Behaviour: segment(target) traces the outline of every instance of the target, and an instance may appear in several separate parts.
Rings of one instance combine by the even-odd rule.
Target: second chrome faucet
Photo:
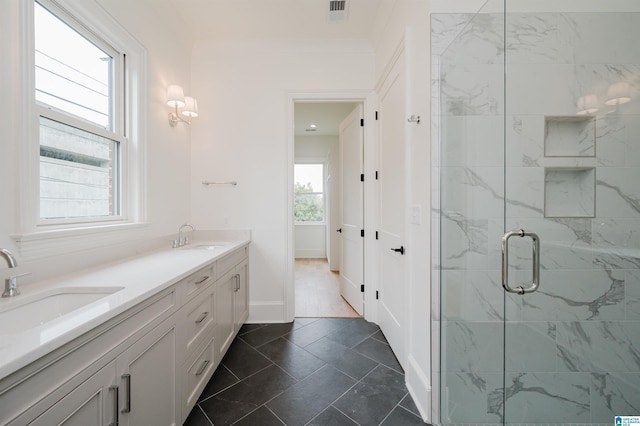
[[[189,240],[188,236],[184,235],[183,237],[183,232],[185,228],[189,228],[193,231],[195,231],[195,229],[191,224],[187,223],[180,225],[178,236],[178,239],[173,241],[173,248],[181,247],[189,244]]]

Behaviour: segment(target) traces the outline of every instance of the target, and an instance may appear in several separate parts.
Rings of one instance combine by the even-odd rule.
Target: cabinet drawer
[[[183,300],[187,301],[192,297],[196,295],[198,292],[206,287],[214,281],[214,271],[215,265],[213,265],[208,267],[204,268],[192,275],[185,279],[182,283],[184,297]]]
[[[215,299],[216,295],[216,288],[212,285],[204,292],[189,302],[184,308],[186,318],[183,321],[183,325],[181,329],[183,336],[182,340],[184,343],[182,350],[186,350],[186,357],[190,358],[193,350],[201,344],[208,334],[209,335],[216,323],[216,316],[215,309],[216,303]]]
[[[207,383],[213,374],[216,366],[215,357],[214,339],[212,338],[201,352],[195,358],[193,362],[187,363],[187,376],[185,380],[186,387],[182,393],[184,399],[183,402],[184,405],[182,413],[189,413],[194,406]]]
[[[217,276],[219,277],[225,274],[229,270],[248,256],[248,248],[249,247],[245,246],[227,255],[221,259],[217,261]]]

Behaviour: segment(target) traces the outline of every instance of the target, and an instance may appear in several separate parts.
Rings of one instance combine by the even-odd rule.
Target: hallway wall
[[[289,278],[287,251],[287,202],[289,170],[287,136],[288,110],[287,95],[297,92],[315,92],[324,93],[361,91],[365,94],[373,89],[374,57],[372,45],[365,41],[343,40],[247,40],[243,41],[201,41],[196,43],[192,53],[193,89],[201,99],[200,114],[207,120],[200,120],[192,126],[191,208],[194,225],[201,228],[248,228],[252,230],[251,269],[250,322],[279,322],[287,319],[284,310],[286,284]],[[238,180],[237,187],[203,187],[200,182],[204,180]]]

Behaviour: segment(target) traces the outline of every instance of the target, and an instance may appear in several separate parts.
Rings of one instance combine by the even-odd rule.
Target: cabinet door
[[[176,425],[178,421],[176,387],[176,356],[175,351],[176,345],[175,318],[171,317],[135,343],[124,352],[116,358],[120,391],[120,425],[134,426],[147,425],[161,426],[166,425]]]
[[[237,332],[246,320],[248,316],[248,260],[245,260],[235,268],[237,283],[234,295],[234,330]]]
[[[231,343],[235,335],[233,311],[234,305],[234,296],[237,285],[237,280],[234,268],[219,279],[216,283],[216,313],[217,321],[215,337],[215,344],[217,351],[217,359],[221,359]]]
[[[117,414],[117,391],[112,388],[115,378],[115,361],[112,361],[55,404],[33,421],[29,425],[40,426],[60,425],[69,426],[105,426],[116,423],[115,418]]]

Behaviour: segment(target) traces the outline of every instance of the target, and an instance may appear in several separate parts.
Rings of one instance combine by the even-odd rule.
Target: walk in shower
[[[434,352],[434,421],[441,424],[550,425],[575,424],[614,425],[614,416],[640,416],[640,2],[619,0],[547,1],[489,0],[478,13],[432,14],[433,180],[434,284],[433,328]]]

